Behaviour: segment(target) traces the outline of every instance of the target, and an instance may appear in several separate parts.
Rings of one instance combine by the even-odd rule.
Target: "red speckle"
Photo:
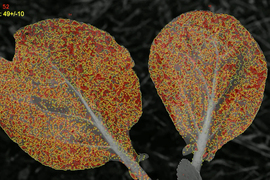
[[[81,89],[84,90],[88,90],[90,89],[86,86],[81,86]]]
[[[22,71],[16,66],[15,65],[14,70],[15,72],[20,73]]]
[[[67,45],[67,46],[70,52],[70,54],[74,54],[74,51],[73,44],[71,44]]]
[[[61,160],[60,155],[57,156],[57,157],[60,162],[62,161],[62,158]]]
[[[81,64],[80,64],[74,69],[78,71],[78,73],[83,73],[83,68]]]
[[[77,152],[78,151],[74,148],[70,147],[70,153],[72,154]]]
[[[97,74],[95,78],[97,80],[104,80],[106,79],[99,74]]]
[[[107,47],[110,51],[111,53],[115,53],[116,51],[114,47],[110,46],[108,47]]]
[[[33,76],[34,75],[33,70],[31,70],[27,69],[29,73],[30,76]]]
[[[98,53],[102,52],[104,48],[103,47],[102,45],[97,43],[96,46],[96,52]]]
[[[160,54],[156,53],[155,56],[156,61],[160,64],[163,62],[160,60],[162,60],[159,55]]]

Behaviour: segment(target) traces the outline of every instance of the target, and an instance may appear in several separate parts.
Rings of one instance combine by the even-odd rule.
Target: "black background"
[[[0,9],[3,13],[2,4],[9,4],[10,11],[24,11],[24,17],[0,17],[0,56],[12,61],[15,45],[13,34],[20,28],[38,21],[51,18],[67,18],[90,24],[108,32],[114,37],[119,44],[127,48],[136,64],[134,68],[139,78],[142,92],[143,114],[138,123],[131,129],[130,134],[134,148],[139,153],[146,153],[151,157],[142,162],[141,166],[153,180],[176,180],[176,168],[182,157],[182,151],[185,143],[177,131],[157,94],[148,72],[148,58],[152,41],[162,28],[174,18],[183,13],[194,10],[210,10],[217,13],[226,13],[234,16],[246,27],[258,43],[265,55],[269,68],[270,52],[270,0],[264,0],[259,1],[253,0],[219,0],[215,1],[203,0],[198,1],[184,0],[102,0],[98,1],[92,0],[64,0],[60,1],[52,0],[13,0],[0,3]],[[270,120],[269,81],[267,81],[264,99],[261,107],[253,123],[244,134],[224,145],[217,153],[213,161],[204,163],[201,170],[203,180],[265,180],[270,179]],[[17,144],[11,141],[0,127],[0,180],[108,180],[126,180],[131,178],[126,167],[119,162],[109,162],[98,168],[80,171],[61,171],[52,169],[41,164],[33,159],[19,148]],[[192,155],[187,157],[191,161]]]

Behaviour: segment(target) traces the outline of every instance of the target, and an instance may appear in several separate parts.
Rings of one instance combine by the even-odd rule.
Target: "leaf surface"
[[[224,14],[217,14],[205,11],[193,11],[181,15],[165,26],[153,41],[149,58],[149,71],[158,93],[162,100],[176,128],[187,143],[186,147],[182,150],[184,155],[198,150],[198,143],[204,152],[202,158],[209,161],[212,160],[217,150],[221,148],[224,144],[233,139],[245,131],[252,122],[259,108],[262,101],[265,83],[267,75],[267,68],[264,56],[258,45],[247,30],[234,17]]]
[[[74,170],[98,167],[110,160],[124,161],[120,155],[125,156],[133,160],[140,159],[133,148],[128,133],[130,129],[138,120],[142,113],[141,96],[138,79],[132,68],[134,63],[126,49],[118,44],[109,34],[90,25],[66,19],[49,19],[24,27],[15,33],[16,48],[14,59],[10,62],[2,58],[0,60],[0,111],[1,115],[0,124],[10,138],[32,157],[42,163],[55,169]]]

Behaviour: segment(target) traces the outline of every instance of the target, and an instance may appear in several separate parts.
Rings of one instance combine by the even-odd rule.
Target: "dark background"
[[[187,0],[80,0],[64,0],[60,1],[52,0],[12,0],[4,2],[0,1],[0,9],[3,13],[2,4],[9,4],[10,11],[24,11],[24,17],[0,17],[0,56],[4,57],[9,60],[13,59],[15,45],[13,34],[20,28],[38,21],[50,18],[67,18],[91,24],[110,33],[120,45],[126,46],[136,64],[135,70],[140,80],[143,105],[143,114],[138,123],[131,129],[130,134],[134,148],[139,153],[146,153],[151,157],[140,164],[153,180],[176,180],[176,168],[182,157],[182,149],[186,145],[177,131],[157,94],[148,72],[148,58],[152,41],[162,28],[174,18],[183,13],[194,10],[210,10],[217,13],[226,13],[234,16],[248,29],[260,46],[265,55],[269,68],[270,54],[270,0],[240,0],[199,0],[195,1]],[[204,163],[201,170],[201,174],[204,180],[270,180],[270,120],[269,81],[267,81],[264,99],[261,107],[253,123],[244,134],[234,140],[227,143],[217,152],[213,161]],[[81,171],[58,171],[42,165],[20,149],[17,144],[11,141],[0,127],[0,180],[7,180],[117,180],[127,180],[131,178],[126,167],[119,162],[110,162],[99,168]],[[187,157],[191,161],[192,155]]]

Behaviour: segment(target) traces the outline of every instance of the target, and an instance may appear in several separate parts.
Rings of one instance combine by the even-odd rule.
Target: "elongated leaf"
[[[42,163],[55,169],[74,170],[98,167],[110,160],[119,160],[129,164],[142,158],[137,155],[131,144],[128,133],[130,129],[138,120],[142,113],[141,98],[138,78],[132,69],[134,63],[126,49],[116,43],[114,39],[107,33],[89,25],[70,20],[60,19],[49,19],[22,28],[15,33],[16,49],[14,59],[10,62],[2,58],[0,60],[0,111],[1,115],[0,124],[10,138],[32,157]]]
[[[267,72],[266,62],[264,56],[256,42],[249,33],[234,17],[224,14],[215,14],[211,12],[203,11],[195,11],[181,15],[164,27],[154,40],[151,49],[149,60],[149,68],[151,77],[160,96],[176,128],[185,140],[187,144],[183,151],[184,156],[199,149],[203,151],[203,159],[210,161],[218,150],[226,143],[245,131],[252,122],[260,106],[262,100]]]

